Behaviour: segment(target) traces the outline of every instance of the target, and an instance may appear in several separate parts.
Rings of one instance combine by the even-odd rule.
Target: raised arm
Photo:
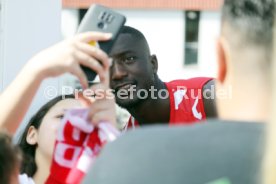
[[[24,117],[42,81],[48,77],[55,77],[67,72],[71,73],[77,77],[84,88],[87,88],[87,79],[84,73],[80,68],[80,64],[88,67],[97,72],[101,80],[107,80],[105,74],[109,67],[109,63],[108,56],[101,50],[88,44],[90,41],[107,40],[111,38],[111,34],[96,33],[92,32],[76,35],[74,38],[63,41],[49,48],[42,51],[29,60],[14,80],[3,92],[0,96],[0,129],[4,128],[11,132],[14,132]]]

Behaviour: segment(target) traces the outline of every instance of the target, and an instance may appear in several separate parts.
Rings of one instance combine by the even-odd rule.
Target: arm
[[[216,98],[215,91],[215,81],[214,79],[209,81],[204,85],[203,90],[203,95],[204,101],[203,99],[204,105],[204,107],[207,119],[208,118],[216,118],[217,116],[216,100],[214,99]]]
[[[0,112],[1,116],[0,117],[0,129],[5,128],[10,132],[15,132],[18,125],[22,120],[24,116],[28,109],[35,94],[38,89],[43,78],[40,74],[35,71],[24,68],[18,75],[14,80],[3,92],[0,97],[0,107],[1,105]]]
[[[9,131],[14,132],[19,124],[22,120],[30,105],[32,100],[42,81],[48,77],[55,77],[67,72],[69,72],[78,77],[83,87],[87,89],[87,80],[85,75],[81,69],[80,64],[90,68],[98,73],[102,81],[108,80],[105,75],[106,72],[109,68],[109,63],[108,56],[101,50],[86,44],[94,39],[95,41],[102,40],[108,40],[111,36],[110,34],[94,33],[89,32],[81,34],[69,40],[66,40],[55,45],[39,53],[30,60],[27,63],[15,79],[3,92],[0,97],[0,129],[5,128]],[[98,63],[99,61],[103,64],[102,65]]]

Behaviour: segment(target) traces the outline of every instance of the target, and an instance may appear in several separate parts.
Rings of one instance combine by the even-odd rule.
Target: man
[[[216,109],[214,103],[214,99],[211,99],[211,87],[214,81],[210,78],[197,78],[186,80],[177,80],[165,83],[157,76],[158,64],[156,55],[151,55],[147,40],[141,32],[131,27],[124,26],[111,52],[111,56],[113,59],[113,64],[110,71],[110,82],[111,88],[115,90],[117,104],[122,107],[127,109],[132,116],[128,124],[128,128],[138,124],[143,125],[158,123],[181,124],[186,124],[201,120],[207,117],[216,117]]]
[[[261,183],[261,169],[264,123],[268,120],[270,111],[271,83],[272,43],[275,5],[273,0],[225,0],[222,12],[221,34],[218,40],[218,77],[216,83],[216,90],[225,90],[232,85],[232,99],[224,99],[216,98],[220,120],[210,120],[206,123],[187,127],[168,128],[164,127],[154,127],[130,132],[113,143],[106,146],[92,170],[91,175],[94,184],[107,184],[116,183],[125,184],[129,183],[158,184],[246,184],[256,184]]]

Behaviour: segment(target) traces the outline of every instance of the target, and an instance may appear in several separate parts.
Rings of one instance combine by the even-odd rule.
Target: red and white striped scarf
[[[63,119],[62,120],[57,134],[50,172],[50,174],[45,184],[80,184],[84,176],[92,166],[101,149],[106,142],[115,140],[120,134],[118,130],[113,127],[110,123],[106,122],[102,122],[96,127],[87,121],[88,111],[87,109],[73,109],[67,111]]]

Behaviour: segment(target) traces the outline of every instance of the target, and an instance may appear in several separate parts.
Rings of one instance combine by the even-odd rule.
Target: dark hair
[[[21,159],[21,153],[19,148],[17,145],[13,145],[11,136],[3,132],[0,132],[0,183],[2,183],[9,184],[11,181],[11,177],[13,176],[19,168]],[[17,176],[14,175],[16,178]]]
[[[132,27],[128,26],[123,26],[120,32],[120,34],[129,34],[133,37],[136,39],[134,40],[141,41],[145,44],[145,46],[148,50],[149,54],[150,53],[150,49],[147,41],[144,35],[143,34],[143,33],[136,29]]]
[[[274,18],[274,8],[275,10],[274,0],[225,0],[224,5],[222,9],[222,23],[226,23],[236,32],[230,32],[233,36],[238,33],[240,37],[238,36],[239,44],[244,43],[248,44],[248,43],[260,46],[272,47]]]
[[[124,34],[125,33],[130,34],[132,35],[138,39],[142,39],[146,40],[145,35],[144,37],[143,33],[136,29],[132,27],[128,26],[123,26],[121,32],[119,32]]]
[[[75,98],[74,95],[63,95],[55,98],[51,100],[41,107],[37,112],[30,120],[26,126],[24,130],[24,131],[19,139],[19,146],[23,152],[23,159],[20,172],[23,173],[27,174],[29,177],[33,177],[37,169],[37,166],[35,162],[35,153],[37,146],[38,145],[30,145],[26,140],[29,128],[29,127],[34,126],[38,130],[40,126],[43,119],[49,110],[56,104],[60,101],[65,99],[74,98]]]

